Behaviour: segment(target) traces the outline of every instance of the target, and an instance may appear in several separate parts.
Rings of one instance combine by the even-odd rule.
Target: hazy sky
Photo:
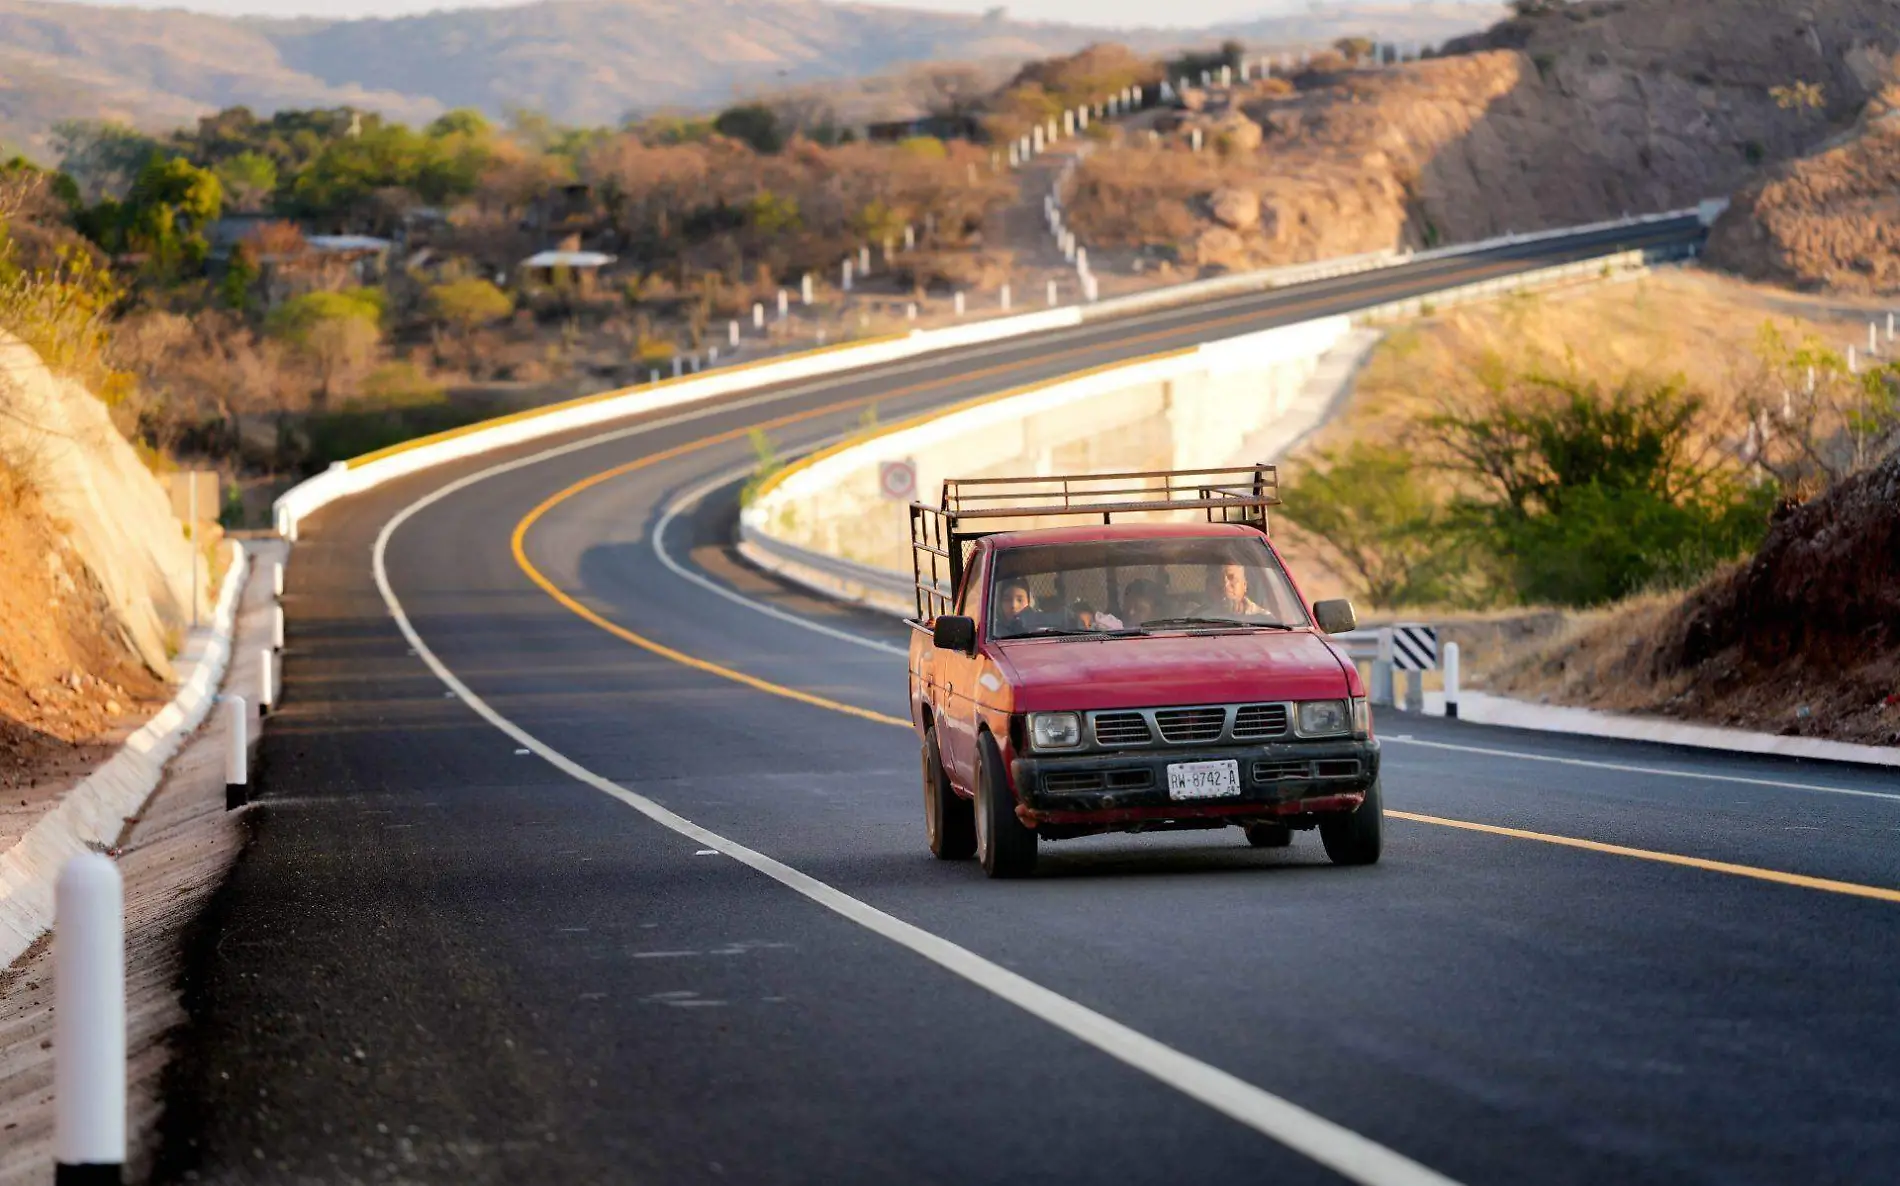
[[[1346,0],[1199,0],[1179,5],[1154,4],[1151,0],[1015,0],[1005,6],[1012,17],[1028,20],[1055,20],[1095,24],[1202,25],[1306,8],[1312,3],[1322,6]],[[521,0],[462,0],[451,4],[441,0],[88,0],[92,2],[149,8],[180,8],[229,16],[240,15],[361,17],[406,15],[448,8],[501,7],[518,4]],[[866,2],[953,11],[981,12],[995,5],[993,0],[862,0]]]

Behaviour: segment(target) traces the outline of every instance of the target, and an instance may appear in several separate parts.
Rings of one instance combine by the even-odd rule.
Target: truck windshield
[[[1000,640],[1046,634],[1107,633],[1154,628],[1192,628],[1198,626],[1304,627],[1310,622],[1282,567],[1263,541],[1234,536],[1099,541],[1003,548],[994,553],[989,593],[989,636]]]

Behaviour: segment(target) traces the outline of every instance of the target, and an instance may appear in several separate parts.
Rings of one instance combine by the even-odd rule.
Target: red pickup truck
[[[1350,601],[1306,602],[1268,537],[1268,508],[1279,504],[1273,466],[1235,469],[947,481],[938,506],[915,503],[909,508],[918,606],[909,653],[909,701],[920,744],[930,850],[946,861],[977,856],[991,878],[1030,876],[1041,842],[1102,833],[1240,826],[1255,847],[1284,847],[1295,830],[1318,829],[1327,854],[1338,865],[1372,864],[1381,854],[1380,761],[1364,687],[1356,668],[1322,636],[1356,626]]]

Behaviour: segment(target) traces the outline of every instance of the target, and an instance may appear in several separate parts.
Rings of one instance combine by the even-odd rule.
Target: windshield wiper
[[[1284,623],[1272,622],[1250,622],[1227,618],[1192,617],[1191,616],[1150,620],[1141,624],[1141,629],[1205,626],[1240,628],[1261,628],[1288,631],[1298,628]]]

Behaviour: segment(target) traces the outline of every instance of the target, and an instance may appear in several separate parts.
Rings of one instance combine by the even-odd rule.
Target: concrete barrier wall
[[[884,462],[909,461],[915,465],[918,489],[927,500],[944,479],[1196,468],[1270,460],[1239,455],[1243,445],[1280,420],[1300,402],[1321,360],[1352,333],[1351,319],[1341,316],[1250,334],[1001,394],[867,435],[791,469],[765,485],[742,517],[747,530],[801,549],[893,571],[909,569],[907,502],[884,493],[880,475]]]

